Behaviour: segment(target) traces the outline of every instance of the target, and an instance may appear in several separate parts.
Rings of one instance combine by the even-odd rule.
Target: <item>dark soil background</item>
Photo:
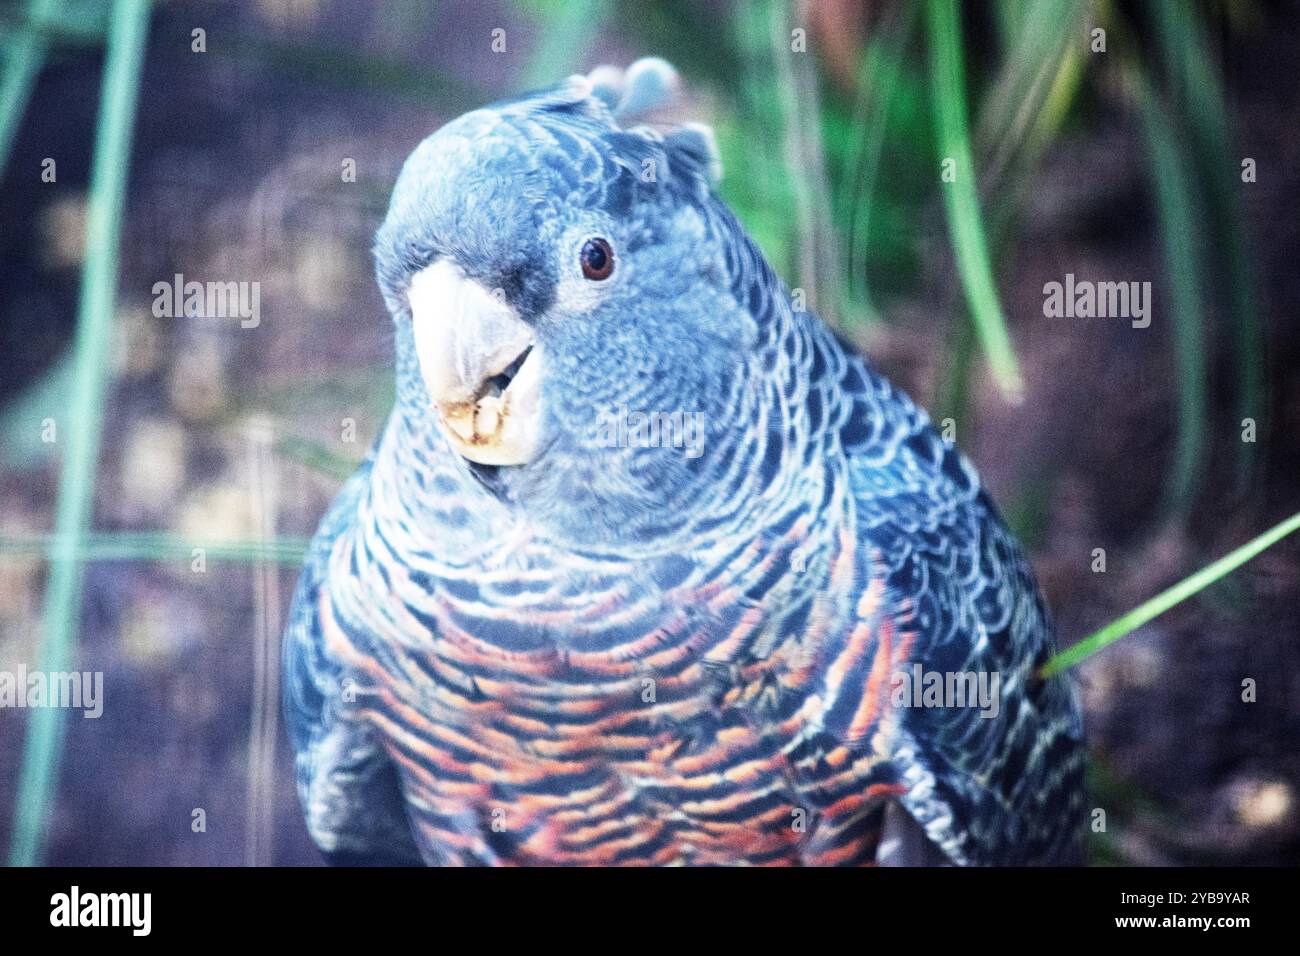
[[[170,530],[190,541],[253,540],[248,421],[270,419],[281,439],[272,502],[280,535],[309,537],[340,481],[302,448],[356,461],[381,425],[389,400],[389,322],[372,280],[369,246],[400,162],[422,137],[455,114],[519,89],[520,58],[484,55],[491,28],[516,22],[491,3],[428,5],[265,0],[241,4],[166,4],[152,22],[136,130],[123,249],[113,377],[96,501],[96,530]],[[1225,69],[1237,148],[1258,161],[1259,180],[1242,192],[1269,361],[1269,404],[1260,416],[1262,466],[1246,488],[1236,487],[1232,451],[1239,438],[1222,310],[1211,308],[1213,451],[1194,513],[1180,525],[1159,520],[1172,442],[1174,391],[1167,302],[1139,132],[1122,110],[1065,135],[1049,149],[1021,228],[999,263],[998,279],[1028,388],[1023,406],[1008,406],[980,373],[957,435],[1029,547],[1064,645],[1078,639],[1300,508],[1300,213],[1300,22],[1287,4],[1263,6],[1261,25],[1233,39]],[[1300,535],[1079,667],[1091,754],[1091,801],[1107,818],[1093,845],[1095,862],[1150,864],[1296,864],[1300,852]],[[88,565],[78,667],[104,672],[108,703],[99,721],[71,715],[47,858],[51,864],[242,864],[246,857],[256,569],[214,559],[198,574],[188,559],[100,561]],[[61,49],[44,70],[3,179],[0,227],[0,537],[50,531],[59,463],[37,436],[57,397],[31,398],[57,367],[74,331],[86,189],[103,56],[91,47]],[[960,295],[938,198],[932,216],[914,224],[925,262],[920,294],[887,302],[884,328],[855,336],[884,372],[937,412]],[[1043,318],[1043,285],[1070,273],[1153,281],[1157,306],[1151,329],[1135,330],[1124,320]],[[261,282],[261,326],[244,331],[236,319],[157,319],[151,314],[152,286],[178,272],[189,278]],[[44,567],[32,556],[0,553],[0,670],[36,659]],[[274,784],[274,844],[257,862],[317,864],[297,803],[286,741],[280,736]],[[0,710],[0,847],[9,845],[25,714]],[[605,31],[574,72],[647,54],[630,29]],[[359,89],[345,53],[385,64],[378,81]],[[39,183],[40,160],[58,157],[58,183]],[[279,611],[286,610],[296,571],[281,570]],[[193,27],[206,28],[208,53],[190,52]],[[524,49],[535,38],[524,20],[510,37]],[[1107,572],[1091,572],[1093,548],[1106,549]],[[356,159],[357,182],[340,181],[343,159]],[[1257,681],[1258,701],[1242,702],[1244,679]],[[191,831],[194,809],[206,811],[207,832]]]

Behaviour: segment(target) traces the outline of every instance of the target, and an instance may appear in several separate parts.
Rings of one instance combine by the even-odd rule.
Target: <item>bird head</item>
[[[402,168],[375,249],[379,285],[397,325],[399,402],[407,416],[432,417],[446,446],[472,468],[487,469],[512,498],[557,506],[578,487],[593,506],[584,520],[602,520],[599,507],[615,502],[645,512],[662,508],[723,451],[717,437],[736,427],[745,371],[757,338],[757,322],[736,292],[737,244],[751,248],[711,190],[720,173],[711,135],[705,127],[625,125],[670,98],[677,76],[663,60],[640,60],[625,72],[603,68],[550,89],[468,113],[437,130],[417,147]]]

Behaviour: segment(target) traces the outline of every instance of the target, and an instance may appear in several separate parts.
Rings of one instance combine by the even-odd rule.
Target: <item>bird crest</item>
[[[662,122],[668,112],[681,101],[683,88],[679,73],[670,63],[660,57],[644,57],[624,69],[608,64],[597,66],[586,75],[578,74],[569,77],[568,83],[574,94],[582,98],[590,97],[600,102],[618,127],[661,141],[665,150],[690,161],[704,173],[710,184],[716,186],[721,180],[723,171],[720,154],[712,128],[705,124],[696,122]]]

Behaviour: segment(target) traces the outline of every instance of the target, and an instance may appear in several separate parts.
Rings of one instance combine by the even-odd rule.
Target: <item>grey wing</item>
[[[319,618],[321,590],[328,588],[330,557],[335,541],[353,518],[370,471],[368,463],[345,484],[314,537],[293,600],[283,646],[284,717],[295,755],[297,785],[310,835],[331,863],[345,865],[417,865],[423,862],[413,839],[397,772],[368,725],[351,718],[343,704],[346,673],[325,649]]]
[[[912,656],[929,671],[975,675],[975,680],[992,682],[991,707],[913,708],[903,711],[893,759],[909,789],[900,800],[950,858],[962,863],[1008,865],[1079,863],[1083,799],[1082,723],[1068,675],[1042,680],[1034,674],[1055,649],[1050,625],[1027,562],[985,493],[980,493],[956,520],[968,530],[969,574],[953,577],[923,552],[909,557],[895,575],[904,594],[909,586],[928,616],[928,626],[918,633]]]
[[[997,683],[989,707],[912,707],[901,709],[891,760],[907,790],[898,801],[952,862],[980,864],[1037,864],[1077,862],[1083,807],[1082,720],[1067,676],[1041,680],[1034,675],[1055,649],[1052,629],[1029,565],[969,463],[931,427],[925,415],[884,380],[864,369],[856,384],[850,431],[871,436],[855,448],[846,440],[857,500],[859,533],[876,556],[872,575],[883,575],[888,604],[905,609],[913,639],[908,658],[930,672],[972,674]]]

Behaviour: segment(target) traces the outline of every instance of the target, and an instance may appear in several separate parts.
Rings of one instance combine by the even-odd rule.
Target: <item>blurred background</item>
[[[426,134],[467,109],[607,63],[660,54],[678,66],[687,94],[680,116],[712,124],[724,159],[721,192],[791,286],[957,436],[1030,553],[1066,646],[1300,509],[1300,214],[1300,12],[1293,2],[847,0],[703,2],[268,0],[148,3],[144,0],[6,0],[0,15],[0,668],[103,671],[104,716],[88,721],[75,711],[0,709],[0,844],[12,862],[163,865],[320,862],[302,825],[278,714],[277,640],[303,548],[332,496],[381,426],[392,396],[390,324],[372,279],[369,245],[402,159]],[[1300,863],[1300,544],[1294,537],[1075,668],[1087,714],[1090,805],[1105,812],[1091,845],[1095,864]],[[1152,283],[1151,323],[1044,315],[1045,283],[1087,280]],[[154,287],[184,280],[258,283],[260,321],[156,315]]]

